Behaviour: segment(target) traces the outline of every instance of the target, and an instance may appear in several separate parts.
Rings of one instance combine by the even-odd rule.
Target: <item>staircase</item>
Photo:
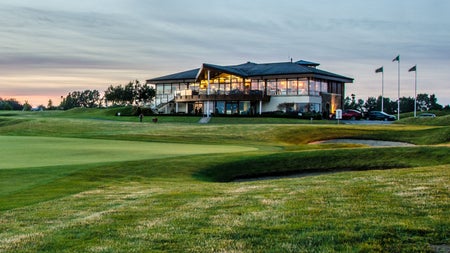
[[[201,124],[205,124],[209,123],[209,122],[211,118],[212,117],[202,117],[199,122]]]
[[[166,107],[172,102],[174,101],[175,97],[174,95],[161,95],[156,98],[155,99],[155,103],[153,107],[151,107],[151,110],[154,112],[152,113],[158,114],[160,110],[164,109]]]

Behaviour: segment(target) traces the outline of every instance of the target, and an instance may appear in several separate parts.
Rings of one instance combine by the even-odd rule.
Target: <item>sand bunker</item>
[[[359,144],[376,147],[402,147],[415,146],[414,144],[402,142],[383,141],[377,140],[372,140],[352,139],[331,139],[329,140],[320,141],[309,143],[312,144],[325,144],[336,143],[355,144]]]

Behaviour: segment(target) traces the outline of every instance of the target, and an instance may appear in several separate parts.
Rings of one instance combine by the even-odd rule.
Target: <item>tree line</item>
[[[55,106],[50,98],[47,106],[39,105],[37,109],[45,109],[49,110],[60,109],[68,110],[77,107],[83,107],[90,108],[106,106],[144,105],[152,101],[156,94],[155,90],[146,84],[142,84],[137,80],[124,85],[110,85],[104,93],[103,98],[98,90],[89,90],[69,92],[65,97],[61,96],[62,101],[59,106]],[[362,111],[368,111],[381,110],[381,104],[382,97],[368,97],[367,100],[357,99],[354,93],[344,99],[344,109],[354,109]],[[450,105],[443,106],[438,103],[437,97],[433,94],[429,95],[425,93],[417,95],[417,111],[440,110],[450,110]],[[31,106],[26,100],[24,104],[19,103],[15,98],[5,99],[0,98],[0,110],[32,110]],[[414,97],[402,97],[400,100],[400,109],[401,113],[414,111]],[[397,113],[397,101],[384,96],[383,101],[383,111],[392,114]]]
[[[5,99],[0,98],[0,110],[31,110],[31,106],[26,100],[24,104],[19,103],[16,99],[13,98]]]
[[[61,95],[61,101],[59,106],[55,105],[51,99],[49,99],[47,106],[41,105],[37,106],[36,109],[41,110],[52,110],[61,109],[66,110],[78,107],[92,108],[105,106],[144,105],[152,101],[156,94],[156,92],[153,88],[146,84],[142,84],[137,80],[131,81],[125,85],[110,85],[102,96],[99,90],[93,90],[73,91],[68,93],[65,97]],[[14,98],[6,99],[0,98],[0,110],[26,110],[24,111],[32,110],[32,106],[26,101],[23,105]]]
[[[130,82],[126,85],[115,85],[117,86],[110,85],[104,93],[102,98],[98,90],[90,90],[70,92],[62,101],[59,107],[65,110],[77,107],[82,107],[91,108],[103,106],[124,105],[131,105],[135,104],[140,105],[144,105],[152,100],[156,93],[154,89],[146,84],[141,84],[137,79],[133,82]]]
[[[351,94],[351,97],[347,96],[344,100],[344,109],[353,109],[361,111],[380,111],[383,103],[383,111],[390,114],[396,114],[398,107],[397,100],[392,100],[386,97],[382,98],[381,96],[377,97],[370,97],[365,101],[362,99],[356,99],[356,94]],[[437,97],[433,94],[429,95],[425,93],[417,94],[417,99],[416,110],[420,111],[439,110],[450,110],[450,105],[443,106],[438,103]],[[400,100],[400,113],[410,112],[414,111],[415,102],[413,97],[401,97]]]

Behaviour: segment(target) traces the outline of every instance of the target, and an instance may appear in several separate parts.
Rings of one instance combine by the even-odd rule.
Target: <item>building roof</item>
[[[195,81],[197,73],[199,72],[200,68],[196,68],[196,69],[189,70],[172,74],[155,78],[147,80],[147,83],[157,83],[171,80],[175,80],[184,81],[182,80],[189,81]]]
[[[292,76],[297,75],[308,76],[349,83],[353,82],[352,78],[347,77],[318,69],[315,67],[320,64],[306,61],[299,61],[295,62],[290,62],[268,63],[259,64],[251,62],[243,63],[245,64],[225,66],[204,63],[200,69],[195,69],[165,76],[147,80],[148,83],[158,83],[171,80],[175,81],[178,80],[199,80],[206,77],[206,70],[221,73],[226,73],[242,77],[243,78],[269,78],[272,76],[286,76],[290,75]]]

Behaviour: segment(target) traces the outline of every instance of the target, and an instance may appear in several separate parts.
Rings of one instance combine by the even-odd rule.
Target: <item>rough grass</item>
[[[167,180],[155,178],[151,180],[135,177],[111,181],[105,180],[96,187],[9,211],[2,212],[0,250],[29,252],[44,251],[72,252],[109,251],[119,252],[166,251],[215,252],[219,251],[258,252],[338,252],[346,251],[391,252],[423,252],[431,249],[431,245],[448,243],[448,186],[445,181],[450,175],[448,166],[382,171],[350,172],[297,179],[286,179],[224,184],[196,182],[188,179],[179,181]],[[201,159],[194,159],[202,165]]]
[[[443,115],[433,118],[424,118],[416,117],[418,118],[411,117],[400,121],[399,123],[404,124],[424,125],[444,126],[449,126],[450,124],[450,115]]]
[[[324,172],[331,172],[354,171],[415,167],[450,164],[450,147],[420,147],[400,148],[396,147],[394,148],[381,148],[353,149],[305,151],[299,152],[287,152],[265,155],[249,156],[233,162],[227,163],[223,163],[217,166],[209,167],[205,170],[198,172],[196,176],[203,179],[223,182],[227,182],[238,179],[253,178],[275,176],[285,176],[297,174]]]
[[[18,139],[33,136],[58,139],[64,137],[88,139],[86,148],[100,139],[109,141],[124,140],[132,145],[137,139],[151,146],[165,143],[215,145],[231,144],[258,147],[259,151],[232,153],[194,154],[187,156],[157,157],[136,161],[105,161],[101,163],[72,164],[0,170],[0,252],[432,252],[434,245],[450,245],[450,201],[448,180],[450,176],[449,150],[447,146],[424,146],[408,148],[362,148],[349,145],[303,145],[311,141],[335,138],[356,138],[398,140],[419,144],[448,144],[448,126],[425,126],[403,125],[377,126],[344,126],[299,124],[274,122],[250,124],[233,119],[225,119],[219,123],[199,125],[177,116],[157,124],[135,122],[135,118],[117,120],[114,116],[98,116],[96,111],[82,112],[71,111],[69,115],[64,112],[41,114],[23,114],[0,116],[0,135]],[[220,183],[244,175],[258,176],[275,172],[298,172],[298,168],[323,171],[331,168],[344,172],[299,178],[284,178],[272,180]],[[6,150],[4,142],[0,142],[0,150]],[[354,169],[367,171],[345,171]]]

